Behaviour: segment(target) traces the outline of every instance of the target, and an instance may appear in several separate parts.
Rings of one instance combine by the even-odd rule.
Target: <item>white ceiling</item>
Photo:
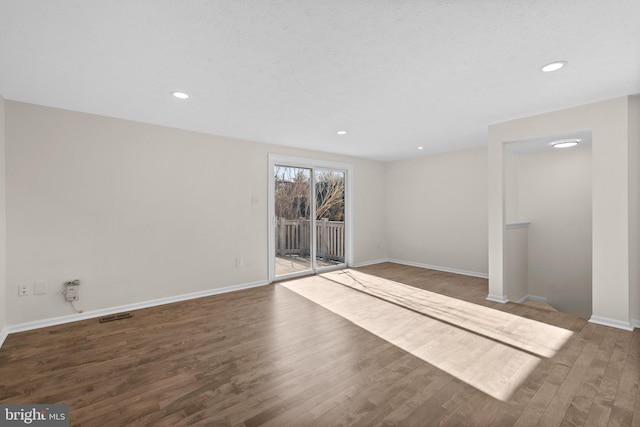
[[[624,95],[640,93],[640,1],[636,0],[219,0],[93,0],[0,0],[0,94],[8,99],[240,138],[383,160],[389,160],[485,145],[488,124]],[[567,60],[570,65],[556,73],[542,73],[539,67],[555,60]],[[168,95],[173,90],[187,91],[192,97],[184,102]],[[345,136],[335,134],[339,129],[349,130]]]

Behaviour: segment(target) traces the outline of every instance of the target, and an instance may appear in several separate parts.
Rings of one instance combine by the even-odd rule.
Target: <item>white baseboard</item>
[[[493,302],[504,303],[502,304],[509,302],[509,300],[506,296],[502,296],[498,295],[488,294],[488,297],[487,295],[486,300],[493,301]]]
[[[361,262],[353,264],[351,267],[357,268],[366,266],[378,264],[391,261],[387,258],[383,258],[383,259],[374,260]]]
[[[634,328],[640,328],[640,319],[632,319],[631,323]]]
[[[52,318],[18,324],[5,327],[0,335],[0,346],[8,334],[68,323],[110,315],[127,311],[131,311],[199,298],[251,288],[267,285],[268,281],[265,280],[230,286],[174,296],[119,306],[83,312],[83,313]]]
[[[612,327],[629,331],[633,331],[634,327],[631,322],[626,322],[618,320],[592,315],[588,322],[592,323]]]
[[[9,333],[9,332],[5,326],[0,332],[0,347],[2,346],[7,337]]]
[[[489,274],[456,269],[432,265],[409,261],[400,260],[396,259],[388,259],[387,261],[399,264],[429,269],[452,273],[469,276],[482,278],[487,279]]]
[[[547,298],[543,297],[536,296],[532,295],[526,295],[526,296],[518,300],[517,303],[524,303],[528,301],[534,301],[538,302],[547,303]]]

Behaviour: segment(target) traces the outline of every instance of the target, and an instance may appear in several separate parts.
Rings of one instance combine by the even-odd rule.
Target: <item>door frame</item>
[[[276,259],[275,248],[275,191],[274,166],[279,165],[312,169],[313,176],[315,169],[333,169],[345,171],[345,263],[340,265],[348,267],[353,264],[353,174],[353,165],[349,163],[336,162],[306,158],[281,155],[269,153],[268,158],[268,223],[268,264],[269,284],[275,280],[275,263]],[[305,275],[314,274],[318,270],[313,268],[315,264],[315,250],[312,257],[312,269],[308,271],[281,276],[287,278]],[[315,194],[311,212],[313,221],[315,221]],[[312,233],[312,247],[315,249],[315,229]],[[331,267],[323,267],[322,272],[331,269]],[[312,177],[312,185],[315,185],[315,177]]]

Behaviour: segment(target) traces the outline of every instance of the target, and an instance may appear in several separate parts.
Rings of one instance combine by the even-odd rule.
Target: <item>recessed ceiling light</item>
[[[185,99],[189,98],[189,95],[183,92],[175,91],[170,94],[177,98],[181,99]]]
[[[419,150],[423,150],[424,147],[420,146],[416,148]]]
[[[341,130],[337,131],[338,136],[339,135],[343,135],[347,134],[347,131],[345,130]]]
[[[568,64],[567,63],[566,61],[556,61],[543,66],[541,70],[544,72],[551,72],[559,70]]]
[[[575,146],[582,140],[578,139],[565,139],[563,140],[558,140],[551,143],[551,145],[555,148],[567,148]]]

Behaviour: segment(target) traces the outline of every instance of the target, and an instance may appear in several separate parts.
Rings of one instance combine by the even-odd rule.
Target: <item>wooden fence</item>
[[[310,256],[311,250],[310,220],[302,219],[304,218],[290,220],[283,218],[278,218],[276,222],[276,252],[277,256],[295,255],[302,256]],[[344,262],[345,230],[343,221],[330,221],[326,218],[316,221],[316,257],[329,261],[335,261]]]

